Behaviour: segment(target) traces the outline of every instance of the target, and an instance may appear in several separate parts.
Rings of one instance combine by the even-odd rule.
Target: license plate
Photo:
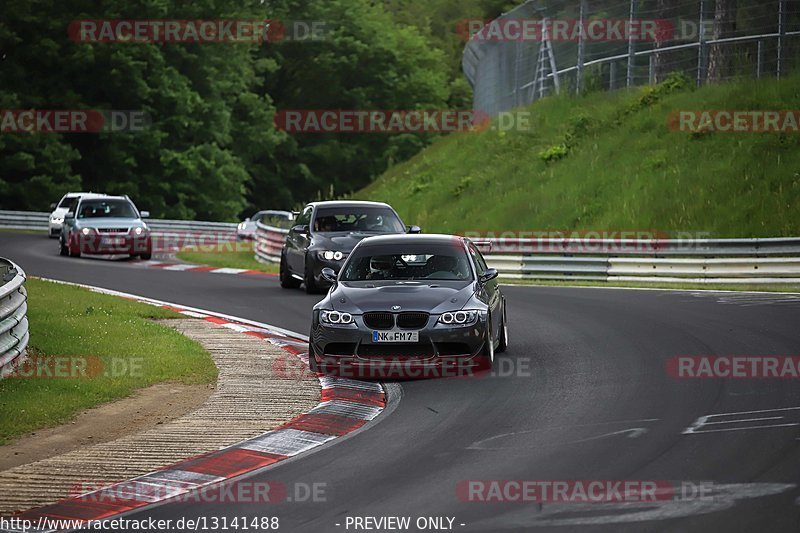
[[[419,331],[373,331],[373,342],[378,343],[396,343],[419,342]]]
[[[116,245],[122,245],[125,243],[125,239],[122,237],[101,237],[101,245],[109,245],[107,246]]]

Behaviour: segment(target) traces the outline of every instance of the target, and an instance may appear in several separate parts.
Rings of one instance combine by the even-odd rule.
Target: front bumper
[[[402,379],[467,376],[486,369],[487,361],[484,355],[486,338],[486,324],[483,317],[475,324],[467,327],[446,327],[436,323],[438,315],[431,315],[426,326],[419,330],[419,343],[378,343],[373,341],[373,330],[367,327],[360,316],[355,316],[356,328],[347,328],[323,326],[315,320],[311,333],[309,357],[313,357],[319,372],[347,377],[366,379]]]
[[[134,236],[129,234],[123,235],[105,235],[91,234],[87,236],[80,235],[79,240],[81,254],[139,254],[152,252],[152,241],[150,235]]]
[[[53,237],[58,236],[60,235],[62,227],[63,227],[63,223],[58,223],[51,221],[49,221],[49,236]]]

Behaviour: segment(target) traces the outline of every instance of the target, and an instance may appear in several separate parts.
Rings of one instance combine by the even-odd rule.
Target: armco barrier
[[[4,375],[11,364],[24,355],[29,340],[27,313],[27,296],[24,284],[26,279],[24,271],[11,261],[0,257],[0,376]]]
[[[155,219],[146,219],[146,223],[151,230],[153,237],[153,251],[157,253],[173,253],[187,246],[197,246],[204,247],[222,244],[236,239],[236,223]],[[0,228],[48,232],[48,212],[0,211]]]
[[[257,221],[255,240],[255,259],[260,262],[265,263],[279,263],[281,251],[288,231],[287,229],[274,227],[265,225]]]
[[[488,265],[497,269],[503,278],[532,280],[625,281],[680,283],[771,283],[794,284],[800,283],[800,238],[722,239],[655,239],[651,240],[577,239],[476,239],[492,243],[492,250],[484,252]],[[259,224],[256,233],[255,259],[262,262],[275,263],[280,262],[280,253],[288,230]]]

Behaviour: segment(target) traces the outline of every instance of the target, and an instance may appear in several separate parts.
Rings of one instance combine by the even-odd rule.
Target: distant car
[[[322,274],[334,284],[327,296],[313,308],[309,350],[309,363],[311,371],[357,377],[419,377],[447,375],[447,370],[491,369],[496,352],[504,352],[508,345],[508,335],[505,299],[497,283],[498,271],[488,267],[476,245],[467,238],[445,235],[397,235],[367,238],[356,246],[338,274],[333,269],[325,268]]]
[[[288,211],[272,210],[258,211],[252,216],[239,223],[236,231],[237,239],[242,240],[253,240],[255,236],[257,222],[262,222],[262,224],[274,225],[276,227],[286,228],[290,227],[291,222],[294,218],[293,213]]]
[[[79,197],[65,217],[64,224],[59,241],[60,255],[78,257],[82,254],[127,254],[133,257],[137,256],[147,260],[152,258],[152,241],[149,228],[142,219],[150,216],[147,211],[140,212],[127,196],[102,196],[94,195],[90,197]]]
[[[307,293],[314,294],[330,286],[330,282],[321,276],[321,270],[326,267],[338,269],[358,242],[367,237],[386,234],[420,233],[418,226],[406,226],[392,207],[384,203],[360,201],[326,201],[309,203],[298,216],[285,241],[280,260],[280,283],[282,288],[296,288],[303,284]]]
[[[49,217],[49,237],[54,238],[59,237],[66,213],[73,207],[77,199],[81,197],[87,198],[94,197],[100,197],[105,196],[102,194],[87,192],[67,192],[58,203],[54,203],[50,205],[52,212]]]

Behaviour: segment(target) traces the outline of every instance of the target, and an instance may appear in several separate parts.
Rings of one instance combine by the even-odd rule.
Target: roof
[[[345,201],[341,200],[329,201],[311,202],[307,205],[313,205],[317,207],[386,207],[390,207],[388,204],[381,202],[347,200]]]
[[[392,234],[365,238],[361,243],[361,246],[384,245],[421,244],[451,244],[454,240],[459,241],[464,240],[464,237],[456,235],[434,234]]]

